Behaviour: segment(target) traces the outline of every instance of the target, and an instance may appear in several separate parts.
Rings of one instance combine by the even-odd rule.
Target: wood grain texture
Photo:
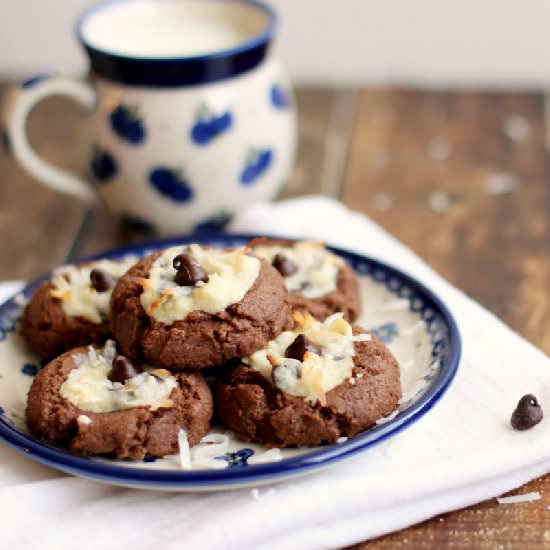
[[[0,146],[0,249],[4,258],[0,265],[0,280],[20,278],[33,278],[64,261],[83,219],[85,208],[76,200],[49,190],[38,184],[20,168],[2,146]],[[77,107],[64,99],[52,98],[39,105],[31,115],[28,126],[30,141],[44,158],[60,166],[73,169],[80,165],[77,123],[79,112]],[[6,100],[9,92],[7,85],[0,88],[0,105]]]
[[[550,178],[545,140],[544,107],[543,95],[536,93],[434,93],[390,89],[365,91],[360,98],[352,141],[343,197],[348,205],[366,213],[409,246],[447,279],[487,307],[508,324],[546,352],[550,351]],[[503,506],[493,500],[436,518],[422,524],[355,547],[363,549],[419,548],[488,549],[550,548],[549,475],[513,492],[517,494],[539,490],[544,497],[536,502]]]

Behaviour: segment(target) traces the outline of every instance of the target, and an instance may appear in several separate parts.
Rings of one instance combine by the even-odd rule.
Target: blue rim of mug
[[[106,0],[93,5],[82,13],[77,19],[75,29],[77,37],[89,56],[92,73],[109,80],[124,84],[149,87],[168,87],[200,85],[234,77],[254,69],[265,59],[277,27],[277,15],[271,7],[258,0],[202,0],[202,2],[225,4],[229,3],[240,4],[263,11],[267,17],[267,26],[260,34],[244,41],[237,46],[211,53],[189,56],[161,57],[148,57],[130,56],[117,53],[91,45],[84,36],[83,28],[87,20],[96,13],[118,4],[130,4],[133,0]]]
[[[425,302],[443,320],[448,332],[448,351],[442,363],[436,380],[419,399],[387,423],[379,425],[340,444],[327,446],[283,461],[256,465],[245,469],[241,468],[218,470],[179,471],[130,468],[72,455],[23,433],[0,418],[0,438],[14,448],[37,461],[72,474],[121,485],[145,488],[183,489],[204,490],[205,485],[218,489],[235,488],[244,483],[252,482],[275,481],[313,471],[352,457],[398,433],[407,428],[428,412],[442,397],[449,387],[457,372],[461,355],[461,336],[453,315],[435,293],[411,276],[394,267],[373,258],[332,246],[328,248],[349,262],[354,263],[363,262],[372,267],[373,271],[381,271],[401,281]],[[79,262],[89,261],[100,258],[119,258],[131,254],[144,254],[156,249],[193,242],[226,246],[241,246],[260,235],[244,234],[228,234],[212,231],[200,231],[186,237],[174,237],[121,247],[83,258]],[[29,284],[22,292],[28,298],[43,280],[50,276],[46,274]],[[0,306],[0,318],[14,307],[14,297]]]

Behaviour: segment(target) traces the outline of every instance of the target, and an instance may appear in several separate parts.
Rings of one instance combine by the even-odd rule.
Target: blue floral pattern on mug
[[[238,451],[225,453],[225,454],[215,458],[220,460],[224,460],[228,462],[228,467],[242,467],[248,465],[247,461],[254,453],[253,449],[247,448],[243,448]]]
[[[231,214],[229,212],[222,210],[205,220],[201,222],[195,226],[195,230],[198,231],[219,230],[227,224],[231,218]]]
[[[290,98],[288,92],[280,85],[276,83],[271,86],[270,93],[271,103],[275,108],[280,110],[284,110],[288,108],[290,104]]]
[[[160,193],[174,202],[180,203],[189,202],[193,197],[193,191],[186,180],[181,170],[177,170],[165,167],[156,167],[149,173],[149,180],[152,186]]]
[[[120,138],[133,145],[140,145],[145,139],[146,132],[143,122],[139,117],[137,108],[132,106],[126,106],[121,104],[110,113],[109,117],[109,121],[112,129]]]
[[[256,181],[269,167],[272,162],[274,155],[272,149],[251,149],[248,154],[245,161],[245,165],[240,175],[240,181],[243,186],[248,186],[256,182]]]
[[[155,232],[155,226],[150,222],[140,217],[127,213],[120,214],[121,223],[125,226],[132,231],[140,232],[151,233]]]
[[[95,180],[100,183],[106,183],[116,175],[117,171],[117,163],[111,154],[104,150],[96,146],[93,149],[92,157],[90,164],[90,170]]]
[[[194,143],[198,145],[206,145],[213,141],[215,138],[228,131],[233,126],[233,114],[228,110],[219,115],[213,114],[203,105],[198,111],[195,122],[191,130],[191,138]]]
[[[395,337],[399,336],[399,332],[397,326],[395,322],[389,322],[372,329],[372,332],[386,344],[391,343]]]
[[[22,82],[21,87],[25,89],[28,89],[33,87],[40,82],[48,78],[51,75],[45,74],[39,74],[41,75],[37,75],[33,76]]]

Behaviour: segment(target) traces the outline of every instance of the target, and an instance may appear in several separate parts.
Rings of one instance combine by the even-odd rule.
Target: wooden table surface
[[[341,198],[348,206],[366,213],[409,246],[453,284],[464,290],[537,346],[550,354],[550,174],[544,94],[540,93],[431,92],[402,89],[378,89],[359,91],[324,89],[298,90],[300,145],[296,167],[283,195],[287,197],[317,192]],[[0,280],[31,278],[56,265],[108,247],[147,237],[118,227],[104,211],[87,209],[74,200],[44,189],[23,173],[3,150],[0,157]],[[363,549],[394,548],[550,548],[550,476],[543,477],[514,492],[541,491],[541,501],[499,507],[494,499],[469,508],[432,519],[414,527],[357,546]],[[29,123],[30,138],[44,157],[67,167],[77,167],[80,153],[75,147],[78,108],[54,97],[38,106]],[[0,98],[7,93],[6,85],[0,88]]]

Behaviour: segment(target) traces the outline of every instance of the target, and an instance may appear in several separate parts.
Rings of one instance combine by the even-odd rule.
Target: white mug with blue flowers
[[[97,200],[99,195],[115,215],[164,233],[186,232],[195,228],[223,221],[245,203],[274,198],[289,174],[295,156],[296,124],[292,92],[288,78],[279,63],[268,51],[275,31],[275,15],[269,7],[254,0],[114,0],[95,6],[83,14],[77,24],[77,34],[90,59],[91,69],[89,80],[84,82],[56,76],[35,78],[25,82],[12,99],[7,111],[5,136],[16,159],[37,180],[54,189],[74,195],[86,201]],[[86,112],[87,169],[85,176],[70,173],[45,162],[29,146],[25,129],[27,117],[34,106],[45,97],[54,94],[68,96],[82,105]]]

